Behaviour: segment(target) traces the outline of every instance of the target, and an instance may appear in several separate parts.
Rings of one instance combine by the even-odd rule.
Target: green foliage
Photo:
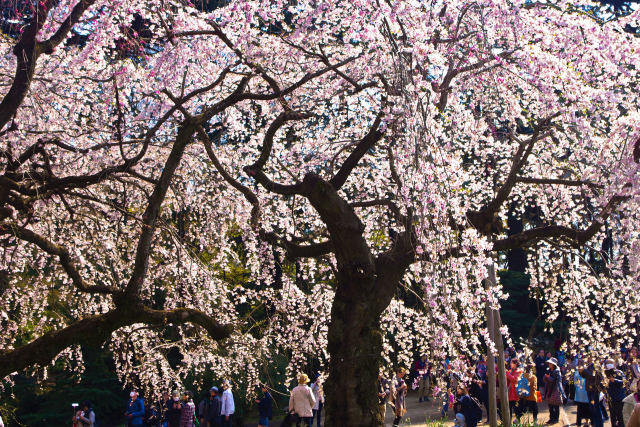
[[[85,362],[86,370],[79,382],[59,365],[50,369],[50,377],[45,382],[38,384],[34,379],[21,376],[17,376],[15,385],[12,390],[12,398],[5,400],[0,408],[0,413],[9,421],[9,425],[24,425],[36,427],[43,426],[70,425],[73,412],[71,403],[81,403],[86,400],[91,401],[97,418],[103,426],[113,426],[121,421],[128,397],[126,392],[122,388],[114,372],[112,361],[105,350],[91,348],[83,348],[82,352]]]
[[[507,300],[503,302],[501,313],[502,322],[508,326],[513,337],[522,338],[527,338],[532,327],[538,316],[536,301],[530,298],[529,293],[530,277],[528,274],[509,270],[498,271],[498,275],[505,292],[509,295]],[[544,325],[536,325],[536,330],[543,330],[537,328]]]

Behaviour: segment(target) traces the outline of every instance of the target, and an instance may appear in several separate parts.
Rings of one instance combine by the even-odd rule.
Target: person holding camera
[[[625,397],[624,382],[624,374],[616,368],[612,360],[607,360],[605,364],[605,375],[607,379],[607,394],[609,398],[609,404],[611,423],[612,427],[624,427],[623,414],[622,415],[623,405],[623,401]]]
[[[600,407],[600,393],[603,379],[602,376],[594,364],[589,359],[587,362],[587,366],[579,366],[578,369],[579,374],[585,379],[585,386],[587,393],[589,408],[589,414],[592,427],[603,427],[603,414]]]

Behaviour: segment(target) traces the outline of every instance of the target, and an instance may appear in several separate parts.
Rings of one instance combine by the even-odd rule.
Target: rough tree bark
[[[329,375],[326,388],[332,392],[327,395],[327,426],[382,426],[384,421],[379,417],[376,390],[377,375],[381,364],[382,344],[382,334],[380,326],[380,316],[390,302],[403,275],[412,260],[411,235],[402,232],[390,250],[374,258],[364,236],[364,226],[353,209],[338,193],[332,184],[313,174],[309,174],[304,178],[305,194],[328,228],[337,262],[336,290],[328,336],[328,349],[330,356]]]

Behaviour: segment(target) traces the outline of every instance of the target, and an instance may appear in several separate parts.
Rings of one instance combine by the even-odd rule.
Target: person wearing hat
[[[201,427],[220,427],[221,400],[218,394],[218,388],[214,386],[210,388],[207,396],[201,401],[198,407],[198,413]]]
[[[315,397],[311,389],[307,384],[310,382],[309,377],[303,373],[298,376],[298,385],[290,392],[289,408],[289,412],[297,415],[298,419],[297,426],[301,425],[308,427],[312,427],[313,415],[313,407],[315,404]]]
[[[225,379],[222,384],[223,391],[221,401],[221,419],[223,427],[231,427],[233,415],[235,411],[235,407],[233,394],[231,388],[231,382],[227,379]]]
[[[605,375],[607,379],[607,394],[609,398],[609,403],[611,423],[612,427],[624,427],[623,414],[622,415],[623,405],[623,401],[625,397],[624,380],[624,374],[619,370],[616,367],[613,360],[610,359],[605,362]]]
[[[141,426],[143,423],[143,419],[145,411],[143,399],[139,398],[137,391],[134,390],[130,392],[130,397],[125,415],[127,418],[128,426]]]
[[[548,403],[550,418],[547,424],[554,424],[559,422],[559,409],[562,404],[565,397],[562,382],[562,378],[559,366],[557,361],[553,356],[547,360],[548,373],[544,376],[545,388],[545,397]]]

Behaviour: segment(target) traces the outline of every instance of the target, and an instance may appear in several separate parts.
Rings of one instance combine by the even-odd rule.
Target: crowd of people
[[[127,426],[144,427],[232,427],[235,408],[234,398],[230,381],[224,380],[220,389],[215,386],[210,388],[208,394],[196,406],[191,391],[165,393],[159,401],[147,406],[136,390],[132,391],[124,414],[127,421]],[[290,425],[311,427],[315,421],[320,426],[324,400],[324,395],[321,377],[317,374],[312,383],[306,374],[301,374],[298,378],[298,385],[291,391],[286,419]],[[273,398],[266,385],[261,384],[255,401],[258,411],[258,427],[269,427],[273,416]],[[82,407],[74,414],[73,427],[94,427],[95,417],[89,402],[85,402]]]
[[[618,357],[599,360],[584,354],[567,354],[561,351],[530,354],[510,348],[504,353],[508,415],[502,412],[498,361],[495,357],[497,414],[501,420],[506,416],[519,422],[526,416],[529,421],[538,422],[539,403],[546,402],[549,414],[548,425],[560,422],[560,407],[571,401],[577,405],[575,426],[603,427],[603,422],[610,419],[612,427],[640,427],[640,355],[637,348],[623,349]],[[447,360],[441,363],[430,363],[425,355],[417,359],[411,370],[398,368],[388,380],[381,371],[378,377],[378,399],[380,416],[384,419],[388,405],[393,409],[393,426],[398,426],[405,415],[407,392],[410,384],[417,390],[417,403],[434,400],[439,403],[441,418],[449,418],[451,408],[453,421],[459,427],[474,427],[481,422],[484,414],[489,418],[489,394],[488,365],[483,355],[472,361],[464,357],[454,362]],[[231,427],[235,409],[234,398],[230,381],[224,380],[220,389],[212,386],[207,395],[196,405],[191,392],[164,394],[161,400],[147,407],[136,391],[131,392],[125,415],[129,426],[178,427]],[[296,388],[291,389],[284,424],[294,426],[312,427],[314,423],[321,427],[324,396],[321,375],[316,375],[312,380],[305,374],[299,374]],[[255,400],[259,416],[258,427],[269,427],[273,414],[273,398],[266,385],[261,385]],[[94,427],[96,416],[89,401],[76,408],[73,419],[74,427]]]
[[[576,427],[590,423],[592,427],[602,427],[605,420],[611,420],[611,427],[640,427],[640,355],[636,347],[621,350],[619,357],[599,360],[584,354],[568,354],[558,350],[554,354],[541,350],[536,354],[530,354],[510,348],[504,353],[506,385],[509,412],[506,416],[519,421],[526,415],[530,421],[538,422],[538,403],[546,402],[549,412],[547,424],[552,425],[560,421],[560,407],[572,400],[577,406]],[[428,361],[426,356],[422,356],[415,362],[410,373],[402,368],[397,369],[391,380],[385,379],[381,371],[378,380],[378,393],[381,416],[384,417],[388,404],[394,411],[394,427],[399,425],[406,411],[407,373],[417,393],[418,403],[430,401],[430,396],[441,403],[440,417],[447,418],[452,407],[455,424],[459,426],[474,427],[482,420],[484,406],[487,417],[489,413],[489,392],[487,362],[482,355],[472,362],[463,356],[457,364],[445,359],[443,363],[433,364]],[[499,389],[498,358],[495,358],[497,411],[498,417],[503,418]],[[460,370],[461,365],[467,368]]]

